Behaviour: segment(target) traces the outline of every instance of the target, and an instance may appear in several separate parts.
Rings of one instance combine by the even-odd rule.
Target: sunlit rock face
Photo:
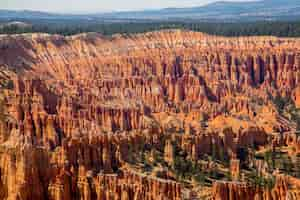
[[[295,125],[281,118],[271,99],[277,95],[291,98],[299,108],[300,60],[300,40],[267,37],[224,38],[186,31],[172,30],[133,35],[107,37],[94,33],[84,34],[68,37],[43,34],[35,34],[0,36],[0,76],[1,80],[0,145],[0,199],[11,200],[49,199],[53,200],[68,199],[129,200],[133,199],[158,200],[181,200],[184,186],[174,181],[160,179],[132,172],[127,163],[131,161],[130,152],[138,152],[145,147],[164,151],[166,162],[172,164],[174,160],[173,143],[185,151],[189,158],[196,162],[204,153],[211,154],[214,145],[222,148],[229,157],[235,158],[238,147],[263,146],[269,143],[268,136],[272,131],[291,132],[295,130]],[[215,183],[214,190],[215,199],[222,199],[224,191],[231,193],[240,190],[238,185]],[[258,193],[251,187],[249,192],[244,190],[242,198],[251,199],[248,195]],[[180,133],[170,138],[165,138],[165,134]],[[296,136],[292,145],[300,145]],[[272,142],[276,145],[284,138]],[[280,191],[286,189],[280,186]]]
[[[245,199],[254,200],[258,199],[265,200],[274,200],[295,199],[299,199],[299,180],[295,182],[293,178],[282,176],[278,176],[276,180],[275,184],[273,188],[269,188],[267,187],[263,189],[251,186],[244,183],[236,182],[215,182],[213,186],[213,195],[212,199],[217,200],[232,200]]]

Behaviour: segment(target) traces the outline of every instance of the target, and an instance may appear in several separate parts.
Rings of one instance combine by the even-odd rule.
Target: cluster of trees
[[[5,103],[3,99],[0,99],[0,123],[5,121],[6,117],[5,110]]]
[[[187,159],[180,156],[176,156],[174,161],[174,165],[172,167],[174,170],[176,175],[181,178],[185,179],[189,179],[195,174],[196,174],[199,169],[198,170],[197,165],[190,160]]]
[[[209,34],[227,36],[242,36],[265,35],[271,35],[285,37],[300,37],[300,22],[266,22],[228,23],[206,22],[169,22],[171,21],[163,22],[133,22],[111,23],[92,22],[86,23],[80,21],[76,22],[49,22],[45,21],[42,23],[32,23],[32,26],[23,26],[13,25],[0,27],[0,34],[12,34],[36,32],[41,32],[54,34],[71,35],[86,32],[98,32],[106,35],[110,35],[118,33],[126,34],[147,32],[156,30],[167,29],[184,29],[208,33]]]
[[[0,84],[0,88],[11,90],[14,89],[14,85],[13,80],[9,79],[10,80],[7,80]]]
[[[270,35],[284,37],[300,37],[300,22],[253,22],[251,23],[207,23],[191,24],[187,24],[187,28],[193,30],[207,33],[215,35],[230,36],[252,36],[259,35],[257,36],[266,35]]]
[[[252,171],[249,178],[249,183],[256,186],[263,188],[269,189],[270,190],[274,188],[275,184],[275,177],[264,177],[257,173],[257,171]]]
[[[290,157],[287,153],[276,150],[270,150],[261,155],[257,154],[256,157],[258,159],[263,159],[267,164],[269,172],[271,172],[277,169],[278,169],[285,174],[299,178],[300,176],[300,154],[298,154],[295,156]]]
[[[283,97],[279,95],[278,94],[275,98],[271,97],[271,99],[275,105],[279,113],[280,114],[290,120],[295,122],[297,127],[296,126],[297,131],[300,131],[300,109],[296,107],[293,101],[290,97]]]
[[[277,109],[280,114],[283,114],[284,111],[289,105],[293,103],[290,97],[283,97],[279,95],[277,95],[273,100],[274,103]]]
[[[211,155],[204,154],[201,160],[206,161],[213,162],[215,167],[210,168],[206,170],[201,163],[202,162],[192,161],[185,152],[176,145],[174,145],[174,152],[175,158],[172,166],[170,166],[179,180],[189,180],[193,179],[200,184],[203,185],[211,184],[211,180],[215,179],[216,180],[231,180],[231,176],[229,172],[225,173],[221,170],[218,169],[217,165],[220,166],[229,167],[229,160],[226,154],[222,148],[218,148],[217,144],[211,145],[212,151]]]

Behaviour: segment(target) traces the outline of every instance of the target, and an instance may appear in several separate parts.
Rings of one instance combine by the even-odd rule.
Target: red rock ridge
[[[115,36],[108,38],[98,34],[84,34],[70,37],[42,34],[30,34],[0,37],[0,72],[1,82],[12,82],[13,87],[1,87],[0,136],[0,199],[14,200],[45,199],[97,199],[102,200],[115,199],[176,200],[181,199],[183,185],[167,180],[161,180],[122,170],[128,161],[128,151],[140,152],[141,148],[139,144],[146,144],[152,148],[165,150],[165,160],[169,163],[173,163],[172,142],[176,141],[181,149],[193,160],[197,161],[202,154],[211,154],[213,144],[234,159],[238,147],[264,146],[268,144],[269,130],[260,122],[264,114],[269,114],[271,119],[270,126],[284,133],[293,132],[295,128],[292,124],[281,119],[269,96],[291,96],[297,106],[299,105],[300,59],[300,39],[293,39],[269,37],[224,38],[186,31],[173,30],[125,36]],[[214,187],[215,198],[225,195],[228,199],[251,198],[248,194],[256,194],[256,189],[246,187],[230,183],[217,183]],[[246,118],[238,131],[226,128],[223,123],[217,124],[224,130],[210,129],[206,124],[221,116],[236,118]],[[288,143],[299,146],[299,140],[288,133],[282,138],[275,138],[273,142],[274,146]],[[285,192],[284,184],[277,186]],[[240,196],[231,197],[233,192]],[[265,113],[265,106],[269,111]]]

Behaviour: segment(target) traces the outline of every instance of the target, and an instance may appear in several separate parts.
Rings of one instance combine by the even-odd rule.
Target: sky
[[[36,10],[41,11],[60,12],[66,13],[77,12],[96,12],[113,11],[136,10],[153,9],[171,7],[188,7],[199,6],[216,1],[217,0],[0,0],[0,9],[27,10]],[[246,0],[232,0],[235,1],[248,1]]]

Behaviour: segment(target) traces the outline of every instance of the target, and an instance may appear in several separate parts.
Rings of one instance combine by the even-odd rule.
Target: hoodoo
[[[296,183],[299,177],[299,159],[300,139],[296,131],[299,127],[300,86],[300,39],[268,37],[248,37],[230,38],[214,36],[188,31],[166,30],[141,34],[106,37],[95,32],[66,37],[58,35],[36,34],[4,35],[0,37],[0,200],[68,200],[75,199],[94,200],[174,200],[199,198],[203,195],[215,200],[260,199],[273,200],[291,198],[300,199]]]

